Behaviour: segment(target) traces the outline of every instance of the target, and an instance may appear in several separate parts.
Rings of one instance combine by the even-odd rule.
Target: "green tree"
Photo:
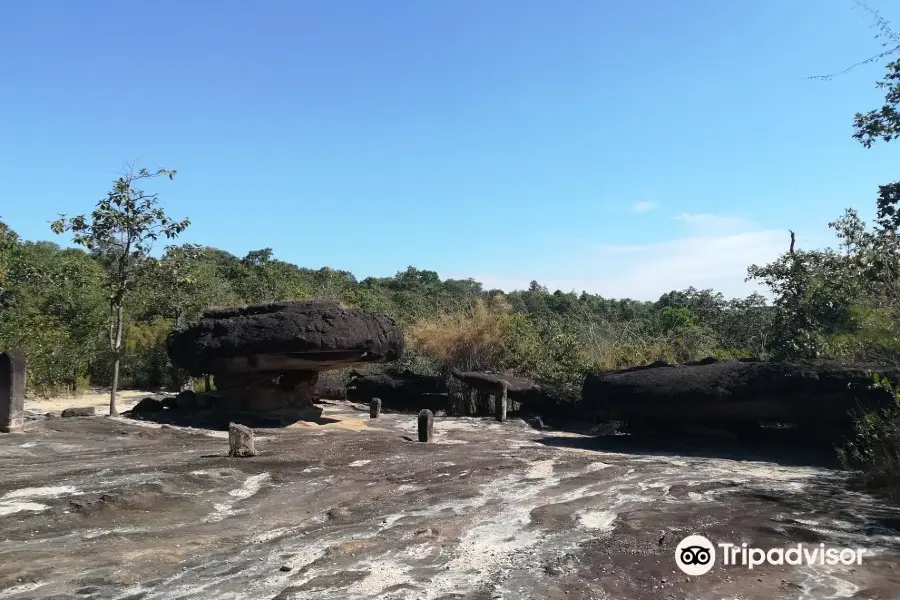
[[[113,370],[110,395],[110,415],[117,415],[116,402],[125,320],[125,307],[130,292],[146,273],[153,245],[161,236],[173,240],[189,226],[189,219],[176,221],[169,218],[159,204],[157,195],[135,187],[142,182],[160,177],[173,178],[176,172],[164,169],[151,172],[143,168],[137,171],[129,167],[114,183],[107,196],[99,201],[90,215],[79,215],[68,219],[65,214],[51,224],[51,229],[57,234],[72,232],[75,243],[101,254],[107,265],[106,287],[109,307],[108,336]]]

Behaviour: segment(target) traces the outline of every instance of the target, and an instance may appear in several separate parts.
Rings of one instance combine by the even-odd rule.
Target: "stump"
[[[25,394],[26,360],[24,355],[16,352],[2,352],[0,356],[0,433],[23,433],[24,419],[24,400]]]
[[[229,456],[236,457],[250,457],[256,455],[254,443],[253,431],[247,426],[233,423],[229,424],[229,443],[230,447]]]
[[[380,398],[373,398],[370,403],[370,418],[377,418],[380,416],[381,408],[382,403]]]
[[[434,415],[431,410],[425,409],[420,412],[418,416],[418,442],[431,442],[433,438],[433,429]]]
[[[505,422],[507,418],[507,405],[508,403],[507,386],[503,384],[501,394],[495,395],[494,400],[495,417],[498,422]]]

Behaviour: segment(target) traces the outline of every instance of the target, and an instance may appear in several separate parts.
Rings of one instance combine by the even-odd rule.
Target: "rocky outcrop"
[[[172,363],[196,376],[214,374],[219,399],[218,407],[233,412],[294,412],[308,417],[311,411],[322,411],[311,405],[320,372],[355,364],[394,360],[402,355],[404,344],[402,331],[390,317],[342,307],[333,302],[300,301],[275,303],[207,311],[196,324],[174,332],[167,338],[167,349]]]
[[[374,398],[381,398],[383,408],[391,410],[408,411],[416,411],[424,409],[443,410],[448,406],[449,389],[445,380],[441,377],[417,374],[407,370],[390,369],[382,372],[365,373],[355,372],[347,387],[347,398],[353,402],[368,403]]]
[[[892,378],[900,375],[898,369],[867,365],[847,365],[829,361],[799,362],[768,362],[753,360],[706,360],[680,365],[661,363],[617,371],[590,375],[584,381],[580,414],[593,419],[618,421],[713,422],[727,423],[769,421],[803,424],[832,424],[849,422],[853,411],[866,406],[873,407],[889,405],[893,400],[886,392],[872,388],[871,371],[878,371]]]
[[[504,386],[508,398],[517,404],[530,405],[535,408],[545,406],[552,403],[548,393],[537,384],[529,379],[506,374],[501,374],[485,372],[462,372],[456,369],[451,369],[451,375],[467,386],[484,394],[497,395],[502,395]]]

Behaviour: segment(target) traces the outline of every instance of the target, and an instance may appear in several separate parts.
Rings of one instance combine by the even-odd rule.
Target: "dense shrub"
[[[846,468],[861,471],[862,482],[870,489],[887,494],[895,499],[900,500],[900,390],[892,383],[876,374],[874,378],[874,385],[890,392],[897,401],[897,406],[876,411],[868,411],[861,414],[856,421],[854,434],[842,447],[838,448],[838,454]]]

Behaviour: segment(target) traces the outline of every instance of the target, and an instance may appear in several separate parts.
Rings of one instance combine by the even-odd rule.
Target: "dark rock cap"
[[[167,350],[172,363],[196,375],[232,371],[282,371],[297,370],[322,371],[358,363],[392,361],[401,357],[404,349],[403,332],[392,318],[383,314],[365,312],[356,308],[344,308],[335,302],[313,301],[291,301],[205,311],[197,324],[173,332],[167,339]]]

